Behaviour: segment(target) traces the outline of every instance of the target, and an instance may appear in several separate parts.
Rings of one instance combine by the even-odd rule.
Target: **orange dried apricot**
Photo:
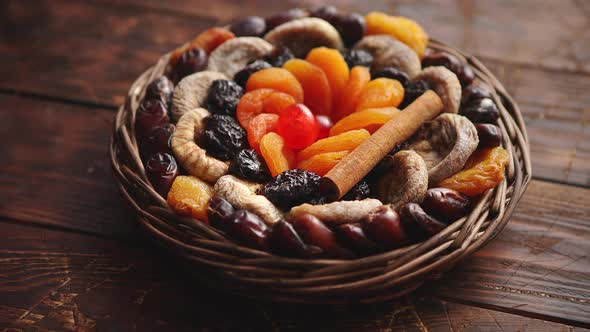
[[[420,59],[422,59],[428,42],[428,36],[422,27],[416,22],[408,18],[397,16],[392,16],[379,12],[371,12],[365,16],[366,26],[366,35],[375,35],[384,34],[392,36],[404,43],[416,52]]]
[[[330,152],[317,154],[306,160],[304,160],[298,163],[297,168],[309,171],[317,174],[321,176],[325,175],[327,173],[347,155],[348,155],[349,151],[340,151],[338,152]]]
[[[170,207],[176,212],[181,215],[192,217],[208,223],[207,210],[207,205],[209,200],[213,194],[213,189],[210,185],[194,176],[177,176],[171,187],[167,197],[167,201]]]
[[[354,149],[368,138],[370,137],[370,133],[364,129],[359,129],[346,132],[342,134],[321,139],[299,152],[297,156],[297,160],[306,160],[317,154],[330,152],[349,151]]]
[[[387,78],[378,78],[369,82],[365,88],[356,107],[356,111],[360,111],[364,109],[371,108],[396,107],[400,104],[404,97],[404,89],[399,81]]]
[[[330,130],[330,136],[334,136],[352,130],[365,129],[372,134],[384,124],[399,113],[399,109],[392,107],[386,107],[384,108],[370,108],[357,112],[351,114],[337,122]]]
[[[226,29],[218,27],[214,27],[209,29],[208,29],[198,35],[191,42],[177,48],[171,55],[169,60],[169,64],[173,67],[178,61],[184,52],[191,48],[196,47],[200,47],[208,54],[212,52],[216,48],[224,42],[235,37],[235,35],[230,31]]]
[[[281,111],[290,105],[295,104],[295,100],[291,95],[270,89],[259,89],[247,93],[240,98],[236,110],[236,117],[240,124],[244,128],[248,128],[249,123],[257,114],[265,113],[280,114]]]
[[[282,137],[276,133],[270,132],[263,136],[260,142],[260,150],[261,154],[268,166],[272,176],[276,176],[280,173],[295,167],[295,152],[287,147]]]
[[[335,105],[333,112],[333,119],[337,120],[341,119],[355,111],[361,96],[365,88],[371,79],[371,75],[369,69],[363,66],[356,66],[351,69],[349,79],[343,91],[347,91],[341,95]]]
[[[264,135],[270,132],[275,130],[279,117],[277,114],[262,113],[255,116],[249,123],[247,129],[247,135],[250,146],[252,148],[259,152],[259,147],[260,141]]]
[[[473,196],[478,195],[491,188],[495,187],[503,180],[505,167],[509,161],[509,154],[501,147],[495,147],[495,148],[479,150],[474,153],[467,162],[463,170],[442,181],[439,186],[455,190],[469,196]]]
[[[302,87],[298,80],[288,70],[281,68],[268,68],[259,71],[251,75],[246,84],[246,91],[250,91],[267,88],[282,92],[291,95],[297,103],[303,103],[304,97],[304,92]]]
[[[291,59],[284,64],[283,68],[287,70],[293,74],[299,82],[303,88],[304,94],[304,104],[309,107],[314,114],[321,115],[330,115],[332,108],[332,95],[327,76],[321,68],[307,61],[299,59]]]
[[[339,97],[347,84],[349,77],[349,69],[347,64],[340,52],[337,50],[324,47],[319,47],[311,50],[305,60],[321,68],[326,75],[331,88],[332,98],[332,104],[335,105]]]

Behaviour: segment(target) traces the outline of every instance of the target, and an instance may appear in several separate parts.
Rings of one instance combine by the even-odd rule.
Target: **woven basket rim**
[[[471,65],[478,79],[493,89],[493,98],[500,110],[498,125],[503,133],[503,146],[509,154],[510,161],[505,178],[497,187],[484,193],[469,215],[456,221],[426,241],[372,256],[349,260],[329,259],[301,259],[278,256],[271,253],[244,247],[231,241],[221,232],[194,219],[179,216],[170,210],[164,198],[158,195],[147,178],[138,150],[134,132],[135,112],[144,94],[146,85],[164,72],[170,53],[162,56],[156,64],[148,69],[132,84],[124,104],[117,111],[109,152],[114,176],[121,194],[137,214],[140,224],[157,243],[178,256],[193,270],[199,271],[197,275],[202,282],[235,294],[278,302],[321,303],[379,302],[403,296],[417,288],[426,280],[436,278],[489,241],[503,229],[531,179],[531,167],[528,137],[523,119],[518,106],[497,79],[476,57],[468,55],[437,40],[430,40],[429,48],[448,52]]]

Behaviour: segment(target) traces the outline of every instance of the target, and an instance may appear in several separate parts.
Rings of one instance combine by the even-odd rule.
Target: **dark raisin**
[[[234,80],[237,84],[243,88],[245,88],[248,80],[252,74],[263,69],[271,68],[273,66],[267,62],[263,60],[255,60],[234,75]]]
[[[387,78],[396,80],[400,82],[404,88],[405,89],[407,88],[410,83],[410,80],[407,74],[400,70],[396,68],[392,67],[386,67],[381,70],[382,71],[372,73],[372,79],[379,78],[384,77],[382,78]]]
[[[146,164],[146,175],[154,187],[154,188],[162,197],[166,197],[174,180],[178,174],[178,167],[174,157],[167,153],[157,153],[150,157]]]
[[[365,180],[362,180],[359,182],[348,191],[342,198],[342,200],[348,200],[346,201],[357,200],[362,200],[366,198],[370,197],[371,192],[370,188],[368,184]]]
[[[289,60],[295,57],[290,49],[286,47],[282,46],[278,46],[273,49],[270,53],[263,57],[263,60],[270,64],[274,67],[281,67]]]
[[[209,221],[213,227],[217,228],[226,232],[229,232],[230,227],[231,223],[231,217],[235,210],[233,206],[226,200],[217,196],[215,196],[210,199],[208,204],[207,211]]]
[[[274,15],[266,18],[266,30],[269,31],[280,25],[296,19],[302,18],[307,16],[309,14],[305,10],[298,8],[293,8],[288,10]]]
[[[480,99],[487,98],[491,98],[492,94],[489,88],[481,84],[472,84],[462,89],[462,96],[461,105],[463,106],[468,104],[473,101]]]
[[[373,56],[368,51],[360,49],[356,50],[354,49],[343,52],[343,56],[345,60],[349,67],[349,68],[353,68],[355,66],[361,66],[370,67],[374,60]]]
[[[171,75],[171,79],[175,84],[179,82],[183,78],[196,72],[202,71],[207,67],[208,61],[208,57],[206,53],[203,49],[196,47],[190,49],[183,53],[173,69]]]
[[[349,14],[344,14],[338,15],[333,19],[329,22],[334,25],[343,40],[346,47],[351,47],[363,37],[366,31],[366,25],[364,17],[362,15],[355,13],[351,13]]]
[[[478,135],[479,139],[479,143],[478,148],[491,148],[496,147],[500,145],[502,140],[502,133],[499,127],[495,125],[491,124],[486,124],[483,123],[475,125]]]
[[[238,37],[245,36],[254,36],[258,37],[264,34],[266,30],[266,22],[264,18],[257,16],[248,16],[239,20],[231,25],[230,30],[232,32]]]
[[[430,87],[428,82],[423,80],[412,82],[405,88],[405,93],[404,98],[399,108],[402,109],[406,108],[409,105],[428,90]]]
[[[499,116],[499,110],[493,100],[489,98],[483,98],[481,99],[473,100],[466,105],[460,109],[460,113],[475,123],[495,123]]]
[[[165,76],[161,76],[153,80],[146,88],[145,99],[156,99],[160,100],[170,109],[174,87],[173,83]]]
[[[446,188],[430,188],[427,192],[421,204],[420,205],[427,213],[444,222],[448,223],[453,222],[466,215],[469,211],[470,206],[468,198],[460,193],[454,190]]]
[[[243,149],[233,159],[229,167],[229,172],[243,179],[255,182],[268,182],[272,177],[268,168],[263,158],[257,154],[255,150],[249,149]]]
[[[226,115],[213,114],[205,119],[205,126],[203,136],[200,141],[208,154],[223,161],[227,161],[233,158],[239,151],[248,147],[247,135],[245,130],[241,127],[235,119],[230,116]]]
[[[262,194],[268,198],[269,200],[282,209],[287,210],[294,206],[312,201],[317,195],[319,191],[319,182],[321,177],[314,173],[308,171],[297,169],[293,169],[281,173],[265,185],[262,189]]]
[[[156,127],[169,123],[168,111],[165,105],[161,100],[155,99],[144,99],[137,110],[135,127],[137,136],[140,141],[144,140],[150,133]]]
[[[145,139],[144,141],[140,141],[140,148],[143,156],[146,158],[156,153],[162,152],[171,153],[170,143],[170,139],[175,130],[175,125],[170,123],[169,123],[153,128],[149,135]]]
[[[236,108],[239,101],[244,92],[242,87],[235,82],[230,80],[214,80],[208,92],[207,102],[207,108],[211,113],[234,116],[235,114]]]

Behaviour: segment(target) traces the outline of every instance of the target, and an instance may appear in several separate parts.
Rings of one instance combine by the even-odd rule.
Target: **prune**
[[[370,67],[375,59],[372,54],[365,50],[361,49],[351,49],[343,52],[343,56],[349,68],[353,68],[355,66],[361,66]]]
[[[410,80],[407,74],[400,70],[396,68],[392,67],[386,67],[381,70],[381,71],[374,73],[372,73],[372,79],[384,77],[385,78],[393,79],[399,81],[406,90],[410,84]]]
[[[392,156],[396,153],[402,150],[405,150],[409,148],[409,144],[406,140],[405,142],[399,143],[389,152],[388,153],[387,155]]]
[[[278,46],[273,49],[270,53],[263,57],[263,60],[270,64],[274,67],[283,67],[284,63],[291,59],[295,57],[290,49],[286,47],[282,46]]]
[[[441,222],[429,215],[416,203],[408,203],[401,208],[400,211],[401,220],[404,227],[411,235],[417,239],[422,240],[426,239],[444,229],[447,225]]]
[[[364,180],[362,180],[359,182],[348,191],[342,198],[342,200],[361,200],[370,197],[371,192],[368,183]]]
[[[492,96],[491,91],[486,86],[479,84],[472,84],[462,89],[462,96],[461,105],[463,106],[473,101],[485,98],[491,98]]]
[[[294,221],[294,227],[297,232],[306,243],[319,247],[324,251],[324,255],[328,257],[341,258],[350,258],[354,256],[354,254],[340,245],[337,241],[336,235],[317,218],[310,214],[303,214]]]
[[[273,225],[272,232],[269,239],[270,245],[272,251],[285,256],[306,257],[317,255],[323,252],[323,250],[313,245],[306,245],[290,223],[282,220]]]
[[[136,114],[136,121],[135,125],[136,133],[140,141],[146,138],[154,128],[170,122],[166,106],[162,101],[155,99],[144,99],[141,103]]]
[[[156,153],[162,152],[171,153],[170,143],[170,139],[175,130],[175,126],[170,123],[169,123],[153,128],[149,135],[145,139],[145,141],[139,143],[142,151],[142,155],[146,158]]]
[[[178,61],[175,65],[172,71],[170,79],[176,84],[183,78],[191,74],[204,70],[207,66],[208,62],[208,58],[207,54],[203,49],[198,47],[195,47],[190,49],[183,53]]]
[[[493,100],[489,98],[484,98],[475,100],[469,103],[460,109],[460,113],[465,116],[470,120],[475,123],[495,123],[499,116],[499,110]]]
[[[376,243],[368,238],[363,229],[359,225],[355,224],[341,224],[336,229],[336,233],[339,239],[346,247],[350,248],[356,252],[364,254],[372,254],[378,252],[380,248]]]
[[[479,139],[479,143],[478,148],[492,148],[500,145],[502,140],[502,133],[499,127],[492,124],[487,124],[481,123],[475,125],[478,135]]]
[[[269,246],[268,241],[270,230],[263,220],[255,214],[246,210],[236,210],[230,217],[229,234],[238,241],[249,247],[257,249],[267,250]]]
[[[161,100],[167,107],[169,109],[171,105],[172,98],[174,87],[173,83],[165,76],[160,76],[149,83],[146,89],[145,95],[144,99],[154,99]]]
[[[217,196],[213,196],[209,201],[207,209],[207,213],[210,224],[214,227],[223,231],[228,232],[230,228],[231,222],[230,218],[235,211],[234,207],[226,200]]]
[[[226,115],[235,116],[236,108],[239,101],[244,92],[243,88],[233,81],[229,80],[214,80],[209,90],[207,100],[207,109],[212,113]]]
[[[146,175],[154,187],[154,188],[162,197],[166,197],[174,180],[178,174],[178,167],[174,157],[166,153],[157,153],[149,158],[146,164]]]
[[[230,31],[235,34],[236,37],[249,36],[262,36],[266,30],[266,22],[264,18],[257,16],[247,16],[234,23],[230,27]]]
[[[257,154],[255,150],[249,149],[243,149],[234,158],[230,164],[229,168],[229,172],[243,179],[255,182],[267,182],[272,178],[269,170],[263,158]]]
[[[413,82],[409,83],[405,88],[404,94],[404,98],[402,102],[399,107],[399,109],[404,109],[414,101],[428,90],[431,88],[428,82],[423,80]]]
[[[245,89],[248,80],[252,74],[263,69],[271,68],[273,66],[267,62],[263,60],[255,60],[234,75],[234,81],[240,86]]]
[[[365,19],[362,15],[355,13],[350,13],[346,14],[337,15],[331,22],[335,27],[339,33],[346,47],[351,47],[363,37],[366,31],[366,24]]]
[[[387,248],[393,248],[400,247],[409,243],[408,237],[404,228],[400,221],[400,218],[397,212],[388,205],[384,205],[372,211],[363,221],[364,229],[369,237]]]
[[[280,25],[296,19],[302,18],[308,15],[306,11],[302,9],[298,8],[293,8],[288,10],[274,15],[266,18],[266,30],[269,31]]]
[[[309,202],[319,193],[319,182],[321,177],[314,173],[308,171],[297,169],[292,169],[281,173],[272,180],[266,184],[262,190],[262,194],[268,198],[269,200],[282,209],[287,210],[294,206]]]
[[[452,222],[464,216],[469,212],[470,204],[467,197],[454,190],[445,188],[430,188],[427,192],[421,204],[420,204],[426,213],[436,218],[441,221],[448,223]]]
[[[206,118],[204,132],[201,141],[208,154],[223,161],[227,161],[233,158],[239,151],[248,147],[247,135],[245,130],[241,127],[235,119],[227,115],[212,114],[212,115]]]

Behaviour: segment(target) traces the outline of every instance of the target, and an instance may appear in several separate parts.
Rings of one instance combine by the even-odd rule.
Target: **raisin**
[[[427,91],[430,87],[428,81],[420,80],[415,82],[411,82],[405,89],[404,98],[402,102],[398,107],[403,110],[405,108],[413,102],[419,97]]]
[[[244,92],[243,88],[233,81],[227,80],[216,80],[213,81],[208,93],[207,102],[207,109],[212,113],[226,115],[235,116],[236,108],[239,101]]]
[[[384,77],[382,78],[388,78],[396,80],[400,82],[404,88],[404,89],[408,89],[407,88],[410,83],[410,80],[407,74],[400,70],[396,68],[392,67],[386,67],[381,70],[382,71],[372,73],[372,79]]]
[[[472,101],[460,109],[460,113],[465,116],[470,120],[475,123],[495,123],[499,116],[499,110],[493,100],[489,98],[483,98]]]
[[[233,33],[238,37],[247,36],[259,36],[263,35],[266,30],[266,23],[264,18],[257,16],[247,16],[231,25],[230,30]]]
[[[223,161],[228,161],[242,149],[248,148],[248,144],[246,131],[241,127],[235,119],[230,116],[224,115],[214,114],[206,118],[205,124],[205,128],[202,139],[202,143],[208,154]]]
[[[272,178],[269,170],[263,158],[257,154],[253,149],[244,149],[237,154],[232,161],[229,167],[229,172],[243,179],[255,182],[267,182]]]
[[[280,208],[287,210],[293,207],[313,200],[319,191],[319,182],[321,177],[314,173],[308,171],[297,169],[292,169],[281,173],[275,178],[266,184],[262,190],[262,194],[268,198],[272,202]]]
[[[234,80],[237,84],[243,88],[245,88],[248,80],[252,74],[263,69],[271,68],[273,66],[267,62],[263,60],[255,60],[234,75]]]
[[[365,50],[361,49],[353,49],[343,52],[343,56],[345,60],[349,67],[349,68],[353,68],[355,66],[360,66],[371,67],[374,60],[372,54]]]
[[[279,46],[274,48],[270,53],[263,57],[263,60],[270,64],[274,67],[283,67],[284,63],[291,59],[295,57],[292,52],[289,48],[283,46]]]
[[[161,101],[170,109],[174,87],[173,83],[165,76],[160,76],[148,84],[145,94],[145,99],[156,99]]]
[[[203,49],[198,47],[195,47],[188,50],[181,55],[180,58],[173,68],[170,79],[175,83],[177,83],[185,77],[196,72],[204,70],[207,66],[208,62],[208,58],[207,54]]]
[[[368,184],[365,180],[361,180],[346,193],[342,199],[343,200],[351,201],[354,200],[362,200],[366,198],[370,197],[371,192],[370,188]]]

